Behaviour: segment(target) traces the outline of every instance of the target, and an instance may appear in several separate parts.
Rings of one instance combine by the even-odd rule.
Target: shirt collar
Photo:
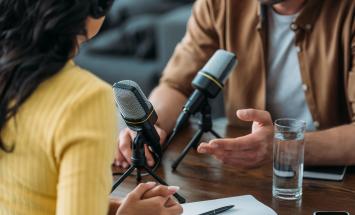
[[[299,14],[294,22],[295,26],[304,30],[311,30],[316,20],[319,15],[320,9],[322,6],[323,1],[321,0],[308,0]],[[266,27],[265,23],[267,19],[267,6],[259,3],[258,6],[258,13],[259,19],[256,28],[260,31],[265,25]]]
[[[309,0],[305,3],[304,7],[297,18],[296,19],[294,23],[300,28],[301,28],[304,30],[311,30],[313,27],[317,18],[318,18],[323,1],[321,0]]]
[[[257,30],[261,30],[263,28],[263,24],[266,22],[267,16],[267,6],[260,3],[259,2],[257,11],[259,19],[256,27]]]

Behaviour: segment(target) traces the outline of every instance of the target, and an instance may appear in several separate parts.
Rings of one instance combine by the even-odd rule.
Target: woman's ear
[[[99,31],[101,27],[102,26],[105,19],[105,16],[102,17],[97,19],[90,17],[88,17],[86,23],[87,35],[88,39],[90,39],[94,37]]]
[[[93,18],[89,16],[86,21],[86,30],[87,34],[86,37],[82,35],[78,36],[78,43],[80,44],[94,37],[99,31],[101,27],[102,26],[105,19],[105,16],[102,17],[97,19]]]

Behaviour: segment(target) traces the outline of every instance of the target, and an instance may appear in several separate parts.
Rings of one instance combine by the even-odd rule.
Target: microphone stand
[[[221,138],[221,137],[218,133],[213,130],[213,126],[211,114],[211,107],[208,101],[208,99],[205,99],[200,108],[198,112],[198,113],[202,114],[198,124],[199,126],[199,130],[195,132],[195,134],[191,140],[181,153],[174,163],[172,165],[173,172],[177,168],[180,163],[181,162],[192,147],[197,148],[202,137],[204,133],[208,133],[209,132],[213,134],[216,138]]]
[[[137,171],[136,179],[138,183],[139,182],[141,181],[141,170],[143,169],[157,181],[161,184],[164,185],[168,186],[168,184],[151,170],[148,166],[146,160],[144,148],[144,144],[146,141],[142,130],[139,130],[132,144],[132,164],[128,170],[115,182],[112,188],[111,193],[136,169]],[[178,201],[180,203],[185,203],[186,201],[184,198],[177,193],[175,193],[174,196]]]

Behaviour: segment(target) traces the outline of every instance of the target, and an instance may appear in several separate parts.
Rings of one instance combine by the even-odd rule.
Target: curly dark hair
[[[77,46],[77,36],[81,35],[86,36],[86,20],[92,13],[92,8],[93,2],[98,3],[94,0],[0,0],[0,131],[2,131],[8,120],[16,115],[19,108],[43,81],[59,72],[73,55]],[[10,153],[14,147],[7,148],[0,137],[0,149]]]

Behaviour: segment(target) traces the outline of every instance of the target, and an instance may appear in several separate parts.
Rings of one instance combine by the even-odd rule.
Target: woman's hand
[[[155,186],[155,183],[150,182],[148,183],[144,183],[139,185],[130,193],[127,196],[123,201],[118,210],[116,215],[134,215],[138,214],[151,215],[178,215],[182,213],[182,208],[179,204],[171,202],[171,196],[175,193],[177,189],[173,187]]]
[[[122,200],[117,198],[110,198],[109,204],[109,208],[108,215],[115,215],[122,202]]]
[[[143,197],[145,199],[154,198],[152,197],[159,196],[166,197],[170,197],[166,203],[165,206],[167,207],[171,207],[180,204],[173,200],[171,196],[177,192],[180,188],[175,186],[169,186],[169,187],[161,185],[158,185],[145,193]]]

